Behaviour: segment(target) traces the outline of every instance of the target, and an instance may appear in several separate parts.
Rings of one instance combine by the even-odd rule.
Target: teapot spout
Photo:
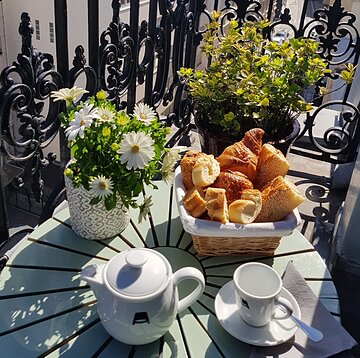
[[[103,289],[104,285],[104,282],[102,276],[102,272],[105,265],[89,265],[84,268],[81,272],[81,278],[89,284],[95,295],[96,296],[98,296],[98,292]]]

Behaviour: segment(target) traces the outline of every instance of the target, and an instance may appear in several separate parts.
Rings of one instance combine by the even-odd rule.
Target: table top
[[[336,290],[329,273],[322,259],[302,234],[296,230],[289,236],[283,237],[273,256],[264,258],[243,256],[215,257],[200,257],[194,251],[190,235],[184,232],[179,217],[173,188],[159,182],[157,190],[147,190],[148,195],[152,195],[154,205],[148,218],[139,225],[137,220],[138,210],[131,211],[131,223],[116,239],[101,241],[90,241],[77,237],[71,229],[68,208],[61,210],[22,241],[10,258],[0,277],[0,337],[1,357],[75,356],[82,357],[225,357],[249,356],[253,347],[234,338],[223,329],[215,316],[214,301],[217,293],[224,284],[231,280],[234,270],[242,263],[254,260],[269,264],[281,275],[290,259],[324,305],[336,317],[340,315]],[[105,263],[116,254],[131,247],[145,247],[158,250],[170,261],[174,272],[181,267],[194,266],[203,272],[206,282],[205,291],[198,301],[178,315],[167,334],[156,342],[142,346],[130,346],[116,341],[103,328],[97,313],[96,300],[88,284],[80,278],[80,271],[87,265]]]

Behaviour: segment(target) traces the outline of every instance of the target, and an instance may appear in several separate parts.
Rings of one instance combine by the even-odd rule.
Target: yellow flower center
[[[146,120],[146,114],[144,113],[140,113],[140,118],[144,120],[145,118]]]
[[[85,124],[85,120],[83,118],[80,122],[80,126],[83,126]]]
[[[105,182],[99,182],[98,186],[100,190],[106,190],[107,188],[107,186]]]
[[[101,116],[103,120],[108,120],[109,118],[110,117],[106,114],[104,114]]]
[[[140,150],[140,149],[139,145],[136,144],[132,146],[131,151],[135,154],[137,154]]]

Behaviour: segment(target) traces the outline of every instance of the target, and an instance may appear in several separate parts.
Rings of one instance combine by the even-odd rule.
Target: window
[[[40,40],[40,25],[39,20],[35,20],[35,32],[36,40]]]
[[[50,22],[49,23],[49,33],[50,43],[54,43],[54,23]]]

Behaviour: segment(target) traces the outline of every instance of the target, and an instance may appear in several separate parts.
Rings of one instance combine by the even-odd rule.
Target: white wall
[[[3,2],[0,1],[0,70],[5,67],[8,63],[7,58],[6,42],[5,35],[5,28],[3,12]]]
[[[22,12],[28,12],[35,32],[35,20],[39,20],[40,24],[40,40],[36,40],[34,32],[33,41],[33,46],[42,52],[55,53],[55,43],[50,43],[49,32],[49,22],[54,22],[54,18],[53,1],[35,0],[2,0],[3,5],[7,50],[7,54],[9,63],[17,59],[16,58],[21,49],[21,38],[18,31]]]
[[[339,226],[337,232],[337,254],[342,258],[347,261],[360,265],[360,225],[359,221],[360,217],[360,154],[359,152],[352,175],[349,187],[340,219]]]

